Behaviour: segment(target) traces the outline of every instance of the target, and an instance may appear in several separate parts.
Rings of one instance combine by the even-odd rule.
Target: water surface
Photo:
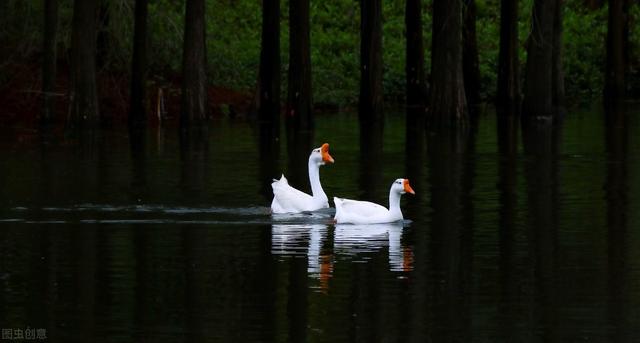
[[[427,134],[413,129],[405,136],[404,114],[388,114],[382,137],[360,135],[356,114],[319,114],[315,136],[288,147],[284,131],[280,141],[271,140],[269,131],[247,122],[218,120],[206,131],[179,138],[174,128],[153,129],[130,136],[128,130],[108,130],[91,139],[59,142],[7,131],[0,141],[0,328],[45,328],[51,341],[219,341],[242,342],[288,341],[505,342],[592,341],[630,342],[640,340],[640,143],[639,108],[632,107],[620,113],[572,110],[560,126],[538,126],[522,132],[519,124],[498,122],[492,112],[479,117],[478,126],[466,131]],[[271,179],[285,173],[292,185],[308,190],[306,167],[309,146],[317,146],[328,141],[336,164],[321,168],[321,180],[327,195],[387,203],[388,189],[395,178],[409,177],[417,195],[402,197],[405,222],[373,226],[333,225],[331,211],[272,217],[269,213]]]

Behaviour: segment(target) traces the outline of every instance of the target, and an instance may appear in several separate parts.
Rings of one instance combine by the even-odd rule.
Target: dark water
[[[356,114],[319,114],[313,146],[329,141],[336,164],[321,168],[321,180],[328,195],[374,200],[386,205],[389,185],[395,178],[408,177],[418,195],[401,200],[406,223],[370,226],[332,225],[332,211],[271,218],[269,180],[284,171],[292,184],[308,191],[306,160],[309,139],[300,138],[288,149],[284,132],[280,143],[269,140],[269,129],[242,122],[218,121],[208,130],[180,138],[174,128],[151,129],[131,140],[127,131],[110,131],[80,142],[42,142],[36,137],[4,132],[0,141],[0,328],[7,329],[43,328],[51,341],[147,341],[151,342],[202,341],[257,342],[273,341],[497,342],[627,342],[640,341],[640,106],[606,114],[599,111],[573,111],[556,127],[538,125],[522,132],[518,123],[499,123],[491,113],[480,118],[476,129],[425,135],[422,130],[410,130],[405,138],[404,114],[388,115],[383,139],[373,134],[360,137]]]

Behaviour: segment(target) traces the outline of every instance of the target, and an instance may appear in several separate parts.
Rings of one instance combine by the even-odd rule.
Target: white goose
[[[328,199],[320,184],[319,173],[319,168],[326,163],[334,163],[334,159],[329,155],[329,144],[325,143],[319,148],[314,149],[309,156],[308,165],[309,178],[313,195],[309,195],[294,188],[289,185],[287,179],[282,175],[280,180],[274,180],[272,185],[274,196],[271,206],[272,213],[297,213],[307,211],[314,211],[329,207]]]
[[[345,199],[334,197],[334,201],[336,209],[335,219],[338,224],[344,223],[359,224],[367,224],[388,223],[403,220],[403,216],[400,207],[400,199],[402,194],[408,193],[415,194],[409,183],[409,180],[400,178],[394,181],[391,187],[389,195],[389,209],[377,204],[370,202]]]

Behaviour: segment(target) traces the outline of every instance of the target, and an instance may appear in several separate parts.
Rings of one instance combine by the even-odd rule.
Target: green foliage
[[[156,73],[170,72],[177,74],[181,69],[182,44],[184,31],[184,16],[185,6],[183,1],[158,0],[152,1],[149,5],[149,35],[150,53],[149,60],[152,71]]]
[[[606,58],[605,42],[606,38],[607,7],[592,12],[571,10],[567,5],[564,12],[564,69],[566,77],[565,85],[567,94],[576,99],[582,99],[596,97],[602,93],[603,85],[603,75]]]
[[[403,100],[406,87],[405,65],[406,57],[405,28],[404,16],[405,10],[405,0],[394,0],[392,1],[383,1],[383,61],[384,65],[383,70],[384,74],[383,79],[383,87],[388,100]]]
[[[359,85],[359,42],[358,35],[360,22],[358,2],[352,1],[341,1],[333,3],[312,1],[310,17],[311,25],[311,56],[314,99],[317,103],[332,103],[338,105],[357,102]]]
[[[476,25],[479,56],[479,61],[481,92],[481,97],[487,98],[491,97],[495,94],[497,86],[497,78],[499,46],[499,37],[500,33],[499,29],[500,15],[499,7],[484,1],[477,1],[477,21]]]
[[[240,90],[249,90],[256,85],[259,66],[261,26],[261,9],[259,1],[224,1],[219,0],[207,2],[207,54],[209,75],[209,82]]]

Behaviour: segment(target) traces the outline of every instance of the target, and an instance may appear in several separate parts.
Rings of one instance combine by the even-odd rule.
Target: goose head
[[[398,178],[400,179],[395,180],[391,188],[391,190],[400,194],[410,193],[415,195],[414,191],[411,187],[408,179]]]
[[[332,157],[329,153],[329,144],[325,142],[322,146],[313,150],[312,151],[309,158],[310,162],[312,161],[318,165],[323,165],[327,163],[334,163],[334,159]]]

